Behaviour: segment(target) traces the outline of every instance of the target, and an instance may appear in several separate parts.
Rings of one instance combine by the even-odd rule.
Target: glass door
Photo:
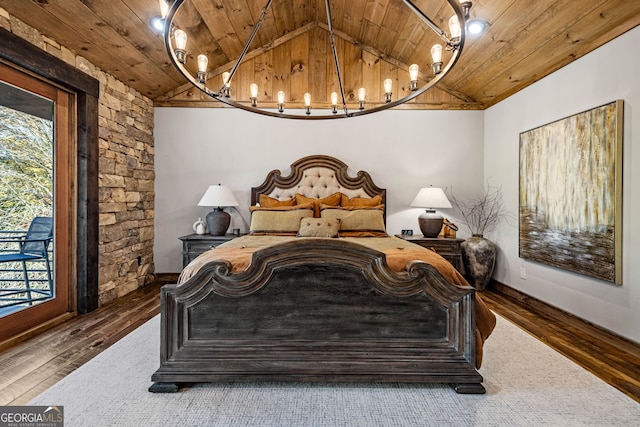
[[[0,63],[0,342],[17,335],[71,311],[70,273],[69,256],[71,243],[67,231],[72,223],[70,175],[74,168],[72,127],[70,121],[73,97],[62,89]]]

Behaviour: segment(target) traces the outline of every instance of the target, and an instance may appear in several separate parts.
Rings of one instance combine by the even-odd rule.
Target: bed
[[[251,189],[252,218],[250,235],[235,239],[202,255],[185,268],[178,283],[164,286],[161,292],[161,334],[160,367],[152,376],[151,392],[177,392],[182,384],[205,382],[268,381],[449,383],[459,393],[485,393],[478,370],[482,356],[482,346],[495,324],[495,318],[460,274],[446,261],[432,251],[387,235],[384,229],[386,210],[386,190],[377,186],[367,172],[359,171],[355,177],[349,176],[347,164],[333,157],[317,155],[300,159],[291,165],[289,174],[285,176],[278,170],[270,171],[262,185]],[[299,210],[298,231],[290,230]],[[334,205],[335,194],[340,194],[340,202]]]

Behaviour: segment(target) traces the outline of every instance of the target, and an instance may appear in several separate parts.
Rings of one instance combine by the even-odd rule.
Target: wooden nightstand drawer
[[[218,246],[239,236],[230,234],[222,236],[214,236],[207,234],[200,235],[196,234],[186,235],[178,238],[183,242],[182,256],[183,254],[183,268],[198,256],[208,250]]]
[[[397,235],[395,236],[405,240],[433,250],[448,261],[462,274],[464,273],[460,244],[464,241],[464,239],[454,238],[444,238],[440,237],[432,238],[428,238],[421,235]]]

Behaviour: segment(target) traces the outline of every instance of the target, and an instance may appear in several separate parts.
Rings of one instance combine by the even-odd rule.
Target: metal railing
[[[54,274],[46,269],[46,259],[25,261],[26,269],[23,269],[22,262],[0,262],[0,310],[7,307],[22,306],[27,307],[54,297],[54,288],[49,280],[49,274]],[[17,239],[25,236],[26,231],[14,230],[0,230],[0,254],[13,253],[20,251],[19,243],[13,242],[3,242],[1,238]],[[47,253],[50,262],[54,258],[51,244]],[[29,282],[28,288],[24,276],[28,274]]]

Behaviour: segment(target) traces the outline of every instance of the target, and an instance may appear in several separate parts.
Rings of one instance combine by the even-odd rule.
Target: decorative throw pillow
[[[330,196],[323,198],[311,198],[304,196],[300,194],[296,194],[295,197],[297,204],[314,203],[314,217],[320,217],[320,205],[324,204],[332,206],[338,206],[340,202],[342,194],[338,192]]]
[[[284,211],[302,209],[307,209],[314,210],[314,203],[304,203],[306,204],[301,204],[290,206],[277,206],[273,207],[257,206],[250,206],[250,212],[261,211]]]
[[[340,224],[341,222],[339,218],[303,218],[301,221],[298,233],[298,237],[316,237],[337,238],[339,235]]]
[[[374,197],[370,198],[358,197],[350,198],[343,193],[341,196],[340,206],[344,207],[351,206],[363,207],[364,206],[371,207],[379,205],[382,203],[382,195],[378,195]]]
[[[308,218],[313,217],[313,207],[309,204],[307,209],[294,207],[260,208],[252,211],[250,229],[250,234],[278,234],[287,233],[296,234],[300,227],[300,223],[303,218]]]
[[[321,203],[320,208],[321,213],[325,209],[340,209],[345,211],[364,210],[377,210],[384,211],[385,204],[380,204],[373,206],[333,206],[322,204]]]
[[[296,205],[296,199],[292,198],[284,200],[280,200],[271,197],[264,194],[259,194],[259,205],[267,208],[285,206],[292,206]]]
[[[385,226],[383,218],[383,210],[372,208],[358,209],[354,210],[337,208],[326,208],[321,211],[322,218],[337,218],[341,220],[340,231],[368,231],[385,232]]]

